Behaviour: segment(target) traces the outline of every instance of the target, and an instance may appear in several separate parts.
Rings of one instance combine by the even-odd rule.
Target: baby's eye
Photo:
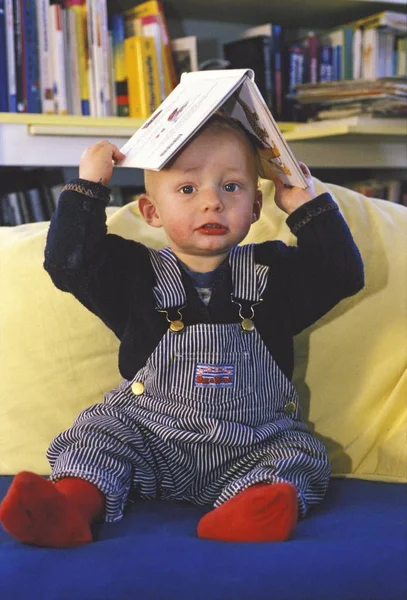
[[[224,187],[225,191],[230,192],[235,192],[239,190],[240,188],[239,184],[235,183],[226,183]]]
[[[183,194],[191,194],[193,193],[195,189],[194,186],[190,185],[185,185],[180,188],[180,192]]]

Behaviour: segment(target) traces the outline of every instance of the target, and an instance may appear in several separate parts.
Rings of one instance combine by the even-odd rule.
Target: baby
[[[21,542],[52,547],[69,547],[92,541],[91,522],[102,517],[109,522],[120,520],[129,497],[156,498],[214,505],[197,524],[198,537],[233,542],[283,541],[293,535],[298,519],[323,499],[331,472],[325,448],[301,420],[299,399],[291,381],[293,372],[293,337],[321,317],[344,298],[363,288],[363,268],[360,255],[338,207],[328,193],[316,196],[309,169],[301,163],[309,188],[288,188],[275,178],[275,202],[288,216],[287,225],[297,237],[299,246],[288,246],[279,241],[240,246],[252,224],[260,218],[263,197],[258,185],[258,153],[249,135],[233,121],[218,115],[212,117],[162,171],[145,173],[145,191],[139,199],[140,212],[148,225],[165,228],[169,247],[159,251],[106,232],[105,212],[113,163],[125,158],[115,146],[105,140],[86,150],[80,161],[79,179],[71,180],[64,188],[48,234],[44,265],[58,289],[69,292],[106,324],[120,339],[119,366],[123,380],[119,388],[106,393],[104,402],[83,410],[71,428],[54,438],[47,455],[53,471],[49,480],[30,472],[18,473],[0,507],[0,520],[7,531]]]

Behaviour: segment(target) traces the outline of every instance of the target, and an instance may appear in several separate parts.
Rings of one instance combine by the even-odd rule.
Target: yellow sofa
[[[299,335],[295,342],[296,362],[294,382],[299,392],[304,415],[311,427],[328,447],[334,475],[388,481],[406,481],[407,447],[407,211],[404,207],[383,201],[371,199],[338,186],[324,184],[315,179],[317,192],[329,191],[338,203],[360,249],[365,267],[366,286],[358,295],[343,301],[317,323]],[[46,449],[53,436],[70,425],[78,412],[86,406],[102,401],[104,393],[117,385],[120,379],[117,364],[118,340],[100,321],[70,296],[54,288],[42,265],[48,223],[39,223],[0,229],[0,278],[1,292],[0,317],[0,474],[10,474],[25,469],[47,474]],[[118,209],[108,208],[108,230],[158,248],[166,244],[162,231],[148,227],[140,217],[135,202]],[[273,202],[273,183],[264,181],[262,185],[265,198],[263,215],[245,241],[254,242],[277,238],[289,243],[296,243],[285,223],[285,216]]]

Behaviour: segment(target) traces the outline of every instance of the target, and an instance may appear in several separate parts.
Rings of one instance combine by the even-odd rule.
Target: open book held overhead
[[[179,84],[148,119],[144,125],[129,139],[120,150],[127,156],[118,166],[155,170],[163,168],[166,164],[215,112],[220,109],[230,117],[239,121],[255,140],[259,157],[259,175],[267,180],[276,175],[284,184],[303,188],[307,188],[307,181],[255,83],[253,71],[248,69],[199,71],[183,74]]]

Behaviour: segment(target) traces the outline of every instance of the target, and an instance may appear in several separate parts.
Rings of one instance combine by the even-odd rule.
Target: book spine
[[[25,223],[29,223],[33,221],[33,217],[28,199],[28,198],[25,191],[21,190],[21,191],[17,192],[18,202],[23,219],[24,224]]]
[[[307,50],[307,58],[306,81],[307,83],[311,83],[313,84],[318,83],[318,65],[319,45],[319,41],[317,37],[314,32],[310,32],[307,37],[305,41],[305,45]]]
[[[87,35],[87,8],[84,0],[67,0],[65,4],[66,9],[71,15],[69,20],[72,39],[76,45],[76,58],[72,58],[76,63],[78,71],[79,98],[80,114],[85,115],[90,115],[89,86],[88,58]]]
[[[129,104],[127,78],[125,59],[124,48],[125,31],[123,14],[116,14],[112,16],[112,29],[113,51],[113,56],[115,80],[116,110],[116,115],[125,117],[129,116]]]
[[[6,28],[6,16],[4,0],[0,0],[0,112],[8,112],[9,97],[8,88],[7,63],[7,51]]]
[[[136,36],[134,37],[125,39],[125,53],[126,67],[128,75],[128,86],[129,96],[130,116],[134,118],[147,118],[153,113],[160,103],[160,90],[158,77],[156,53],[154,39],[145,37]]]
[[[53,95],[53,80],[51,54],[50,39],[49,0],[37,0],[37,7],[38,55],[39,61],[40,91],[40,99],[42,112],[46,114],[53,114],[55,111]]]
[[[296,92],[296,86],[305,82],[306,54],[306,49],[302,46],[293,45],[288,48],[287,65],[287,72],[288,92],[291,96],[286,100],[285,107],[285,119],[293,121],[301,120],[302,116],[302,111],[301,107],[297,106],[295,98]]]
[[[273,106],[276,119],[281,119],[283,114],[284,87],[282,59],[283,49],[283,31],[280,25],[273,25],[272,30],[272,34],[273,62]]]
[[[363,34],[362,29],[359,28],[354,31],[353,38],[352,51],[353,67],[352,71],[353,79],[362,79],[362,68],[363,46]]]
[[[16,72],[15,59],[14,21],[13,16],[13,4],[12,0],[5,0],[5,16],[6,38],[7,73],[8,97],[8,108],[9,112],[16,112],[17,108]]]
[[[397,58],[396,75],[399,76],[407,76],[407,38],[397,38],[397,49],[396,54]]]
[[[363,30],[363,44],[362,67],[362,79],[376,79],[376,67],[378,63],[378,39],[379,37],[377,28],[371,28]]]
[[[25,78],[24,87],[26,91],[27,104],[25,109],[30,113],[41,113],[41,108],[39,78],[38,48],[37,27],[37,14],[34,0],[22,0],[22,10],[23,33],[25,45],[25,61],[26,67],[24,72]]]
[[[34,222],[40,222],[46,220],[46,216],[44,212],[41,200],[41,196],[39,190],[35,188],[27,189],[26,193],[31,210]]]
[[[21,8],[20,0],[13,0],[13,19],[14,39],[15,43],[14,48],[14,58],[16,74],[16,106],[17,112],[25,112],[26,108],[26,99],[24,93],[23,83],[24,79],[24,44],[21,27],[22,27],[21,16],[22,13]]]
[[[98,18],[97,22],[98,28],[98,34],[100,42],[100,55],[102,76],[101,85],[103,89],[102,116],[111,116],[111,104],[109,78],[109,41],[108,30],[107,7],[107,0],[97,0],[97,4]]]
[[[171,43],[162,2],[155,0],[149,0],[138,5],[133,8],[126,11],[127,18],[140,19],[156,15],[159,19],[163,59],[163,63],[165,86],[166,96],[174,89],[178,82],[177,75],[171,49]],[[133,35],[138,35],[140,32],[134,32]]]
[[[24,223],[23,215],[22,214],[18,200],[18,196],[17,193],[13,192],[8,194],[8,197],[9,203],[13,212],[14,217],[13,220],[15,225],[20,225]]]
[[[64,39],[62,27],[62,9],[59,3],[54,3],[49,6],[50,15],[52,50],[51,54],[52,58],[53,86],[55,109],[56,114],[68,114],[67,99],[65,61]]]
[[[263,79],[264,83],[264,99],[267,105],[270,109],[272,111],[274,107],[273,88],[273,45],[271,36],[265,36],[263,39],[263,55],[264,75]],[[260,80],[258,83],[261,84]]]
[[[162,101],[166,98],[166,91],[164,67],[164,47],[161,38],[161,32],[159,20],[159,16],[153,15],[141,18],[142,31],[142,35],[146,37],[153,37],[155,44],[157,59],[158,71],[160,86],[160,96]]]
[[[343,34],[344,44],[342,50],[342,75],[343,79],[347,80],[351,80],[353,77],[353,45],[354,29],[350,26],[343,26]]]
[[[319,71],[319,82],[324,83],[329,82],[333,80],[333,59],[332,46],[326,45],[322,45],[320,48]]]

